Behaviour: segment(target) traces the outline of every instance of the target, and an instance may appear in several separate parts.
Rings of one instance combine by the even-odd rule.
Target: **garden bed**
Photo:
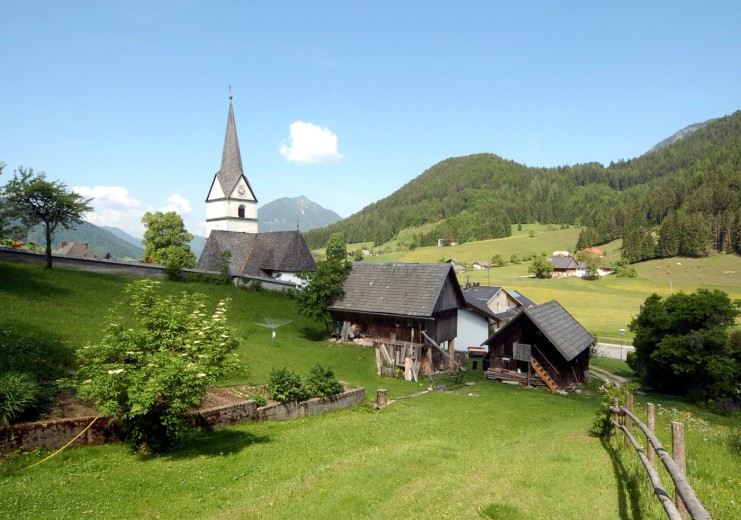
[[[0,451],[39,448],[57,449],[67,444],[85,429],[84,434],[74,441],[74,445],[88,445],[103,444],[120,440],[121,432],[117,424],[103,417],[96,420],[96,413],[91,406],[69,394],[61,394],[50,406],[55,418],[23,423],[0,428]],[[242,421],[256,421],[285,420],[319,414],[352,406],[364,402],[365,393],[363,388],[352,389],[330,397],[313,398],[305,401],[286,403],[269,402],[260,408],[250,395],[259,395],[260,387],[248,386],[237,386],[223,388],[211,387],[204,405],[193,415],[193,426],[209,429],[227,426]]]

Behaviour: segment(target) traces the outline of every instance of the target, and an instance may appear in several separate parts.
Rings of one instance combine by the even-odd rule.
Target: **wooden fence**
[[[633,395],[629,394],[626,399],[626,406],[620,406],[617,397],[610,411],[615,415],[617,420],[611,421],[617,431],[623,431],[625,448],[631,445],[636,451],[647,472],[655,493],[666,513],[671,520],[686,520],[690,514],[693,519],[710,520],[711,517],[698,498],[686,478],[686,471],[684,445],[684,425],[679,422],[672,421],[672,451],[674,458],[668,454],[654,433],[655,417],[655,406],[651,403],[647,404],[647,426],[633,414]],[[655,466],[655,459],[657,454],[673,481],[675,488],[675,501],[673,502],[662,484]],[[633,436],[633,425],[643,431],[648,442],[646,453]]]

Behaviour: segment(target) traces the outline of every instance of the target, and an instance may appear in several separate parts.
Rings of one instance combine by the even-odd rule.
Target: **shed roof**
[[[392,263],[354,262],[353,267],[343,287],[346,294],[335,301],[330,310],[339,311],[419,317],[431,317],[438,310],[436,307],[445,288],[450,286],[456,294],[457,308],[464,307],[464,299],[451,265],[446,263]]]
[[[556,301],[552,300],[541,305],[527,308],[503,327],[497,331],[497,335],[510,327],[517,326],[526,316],[538,328],[562,355],[566,361],[570,361],[592,345],[595,340],[581,325],[577,320]],[[496,335],[489,338],[484,344],[491,345]]]

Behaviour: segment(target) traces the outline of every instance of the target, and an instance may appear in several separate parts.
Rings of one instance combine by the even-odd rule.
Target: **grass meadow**
[[[247,423],[211,432],[198,432],[180,451],[166,456],[137,456],[121,444],[68,449],[29,469],[49,453],[40,450],[7,454],[0,457],[0,518],[322,518],[658,519],[664,517],[634,453],[621,450],[622,440],[605,441],[588,435],[599,401],[596,381],[581,393],[566,396],[484,380],[482,371],[468,371],[466,378],[471,385],[397,401],[377,412],[368,405],[288,422]],[[417,392],[427,385],[376,376],[373,349],[327,343],[322,327],[297,315],[289,296],[201,284],[162,282],[163,292],[198,291],[213,300],[230,297],[228,319],[242,340],[241,357],[252,368],[223,383],[265,383],[270,369],[285,365],[304,374],[315,362],[331,363],[340,379],[364,388],[370,401],[379,387],[387,388],[391,400]],[[100,275],[0,262],[0,330],[29,336],[48,349],[74,348],[100,339],[108,309],[119,299],[129,278]],[[638,414],[649,400],[658,404],[657,435],[669,446],[669,422],[677,417],[686,423],[688,478],[713,518],[741,518],[739,419],[716,416],[666,396],[649,394],[636,396]],[[601,369],[629,375],[626,364],[615,360],[598,360]],[[290,320],[271,341],[270,330],[257,325],[271,319]],[[661,477],[671,493],[670,480],[664,473]]]

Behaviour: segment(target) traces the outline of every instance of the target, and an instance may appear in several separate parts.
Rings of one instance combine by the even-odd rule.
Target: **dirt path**
[[[599,378],[609,382],[616,383],[621,385],[631,383],[632,380],[624,377],[613,374],[603,369],[591,366],[589,369],[592,374]]]

